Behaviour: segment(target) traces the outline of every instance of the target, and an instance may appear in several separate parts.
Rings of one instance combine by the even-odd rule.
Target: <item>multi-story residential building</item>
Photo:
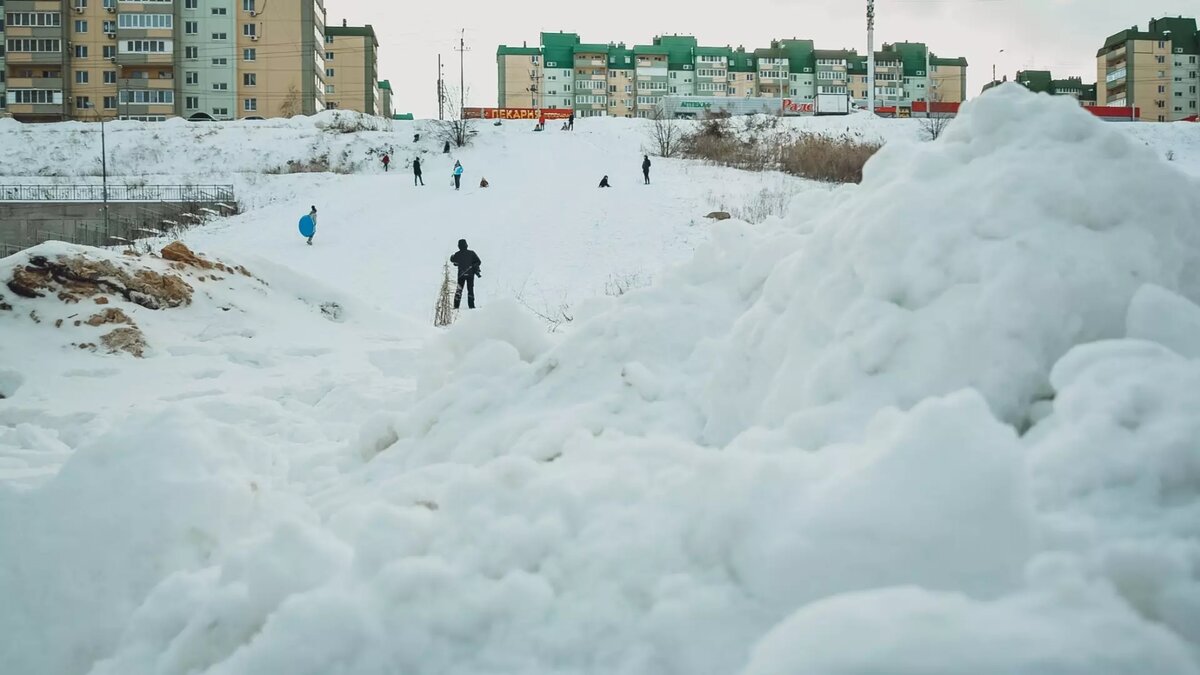
[[[229,120],[249,115],[239,115],[239,78],[242,70],[257,79],[258,45],[238,49],[239,21],[257,23],[257,9],[254,3],[246,5],[237,0],[199,2],[195,0],[178,0],[177,4],[178,42],[176,50],[178,67],[177,84],[181,116],[194,120]]]
[[[1200,35],[1195,18],[1168,17],[1150,20],[1147,31],[1140,31],[1136,26],[1110,36],[1097,54],[1096,103],[1101,106],[1127,106],[1139,108],[1142,121],[1177,121],[1200,114]]]
[[[352,110],[373,115],[381,115],[383,109],[378,81],[378,41],[372,25],[349,27],[344,20],[342,27],[332,26],[326,28],[325,63],[326,107]]]
[[[380,102],[381,108],[378,114],[388,119],[392,119],[394,114],[393,97],[393,93],[389,80],[382,80],[378,82],[378,87],[380,95]]]
[[[498,47],[498,106],[514,108],[572,108],[581,116],[611,115],[629,117],[652,116],[664,95],[792,98],[799,101],[812,101],[817,93],[846,93],[864,102],[868,93],[866,58],[851,50],[817,50],[812,40],[781,39],[762,49],[700,46],[693,36],[669,35],[655,37],[649,45],[582,43],[577,33],[542,33],[542,47]],[[887,44],[876,56],[876,80],[874,84],[879,105],[894,105],[929,99],[952,102],[965,100],[966,59],[936,57],[922,43]]]
[[[23,121],[91,120],[99,117],[150,120],[179,116],[195,120],[222,120],[312,114],[325,108],[326,45],[324,0],[269,1],[265,0],[0,0],[0,27],[4,48],[0,53],[0,107]],[[371,49],[370,62],[359,68],[371,84],[359,87],[364,109],[383,110],[377,86],[376,50]]]
[[[1096,105],[1096,85],[1085,84],[1079,76],[1062,79],[1055,79],[1050,71],[1034,70],[1023,70],[1017,72],[1013,81],[1036,93],[1045,93],[1051,95],[1070,96],[1079,100],[1082,105],[1087,106]],[[983,88],[983,92],[1008,81],[1006,76],[1003,81],[986,83]]]

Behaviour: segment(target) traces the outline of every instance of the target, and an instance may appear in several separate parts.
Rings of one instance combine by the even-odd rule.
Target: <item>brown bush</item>
[[[865,163],[883,146],[878,143],[867,142],[848,137],[835,137],[817,134],[804,134],[784,147],[781,153],[781,169],[785,172],[818,181],[842,183],[861,183]]]

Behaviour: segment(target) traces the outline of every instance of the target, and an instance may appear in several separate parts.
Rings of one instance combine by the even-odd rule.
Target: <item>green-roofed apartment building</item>
[[[812,101],[818,93],[845,93],[864,103],[867,97],[866,58],[853,50],[818,50],[812,40],[782,39],[760,49],[702,46],[693,35],[660,35],[647,44],[583,43],[577,33],[542,33],[540,47],[501,45],[497,51],[499,108],[546,108],[573,109],[579,117],[595,116],[650,117],[665,96],[790,98],[797,101]],[[959,102],[964,100],[967,63],[963,58],[938,58],[923,43],[887,44],[877,55],[876,91],[879,105],[903,105],[932,96],[936,101]]]
[[[1110,36],[1097,53],[1097,73],[1096,99],[1099,106],[1127,106],[1140,108],[1140,120],[1165,122],[1182,120],[1200,114],[1200,37],[1195,18],[1167,17],[1150,20],[1147,31],[1142,31],[1135,26]]]
[[[1023,70],[1017,72],[1013,81],[1036,93],[1044,93],[1057,96],[1070,96],[1079,100],[1083,106],[1096,106],[1096,84],[1084,84],[1081,77],[1054,78],[1051,71],[1041,70]],[[988,82],[983,88],[984,92],[1008,80],[997,82]]]

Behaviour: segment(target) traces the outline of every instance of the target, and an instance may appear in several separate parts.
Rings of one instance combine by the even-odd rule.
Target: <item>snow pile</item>
[[[892,142],[870,163],[863,185],[800,194],[787,220],[718,224],[693,261],[662,275],[648,288],[582,305],[565,335],[548,339],[535,319],[513,303],[489,303],[412,356],[382,348],[363,326],[334,326],[325,348],[350,339],[385,375],[279,377],[275,370],[256,388],[159,406],[88,433],[36,416],[23,433],[40,441],[53,424],[85,438],[61,472],[38,488],[0,490],[0,596],[15,600],[0,606],[0,661],[28,673],[685,673],[693,675],[1009,673],[1195,675],[1200,672],[1200,417],[1200,242],[1195,229],[1200,203],[1190,181],[1159,156],[1067,103],[1009,88],[975,101],[936,144]],[[411,400],[385,389],[395,376],[418,377]],[[274,286],[284,271],[245,261]],[[291,317],[293,337],[321,325]],[[262,327],[268,349],[288,341]]]

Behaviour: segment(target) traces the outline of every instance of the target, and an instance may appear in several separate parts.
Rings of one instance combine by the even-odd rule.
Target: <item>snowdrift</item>
[[[223,405],[166,407],[90,436],[56,477],[34,490],[0,492],[0,597],[16,599],[0,607],[0,660],[28,673],[592,673],[720,675],[1001,674],[1200,674],[1200,322],[1200,198],[1194,182],[1153,151],[1065,102],[1007,86],[974,101],[936,144],[892,142],[869,164],[863,185],[797,196],[790,218],[755,226],[720,224],[694,259],[647,288],[582,306],[570,331],[553,340],[519,307],[499,302],[467,316],[411,361],[420,374],[414,400],[361,395],[300,413],[357,425],[331,432],[255,400],[247,413]]]

